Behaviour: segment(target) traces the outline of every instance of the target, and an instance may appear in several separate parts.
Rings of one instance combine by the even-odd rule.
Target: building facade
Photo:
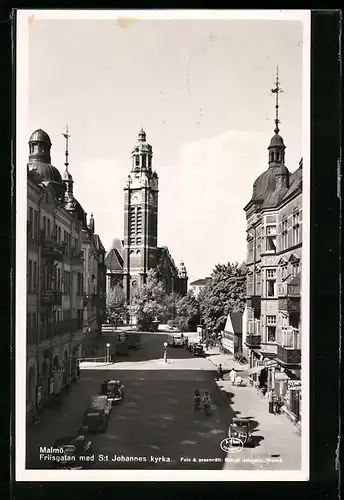
[[[224,329],[221,341],[223,351],[230,354],[234,355],[238,355],[242,353],[242,342],[243,320],[243,312],[229,312]]]
[[[68,170],[68,148],[66,148],[66,159],[65,170],[62,176],[57,168],[51,164],[51,140],[44,130],[37,130],[31,135],[29,143],[29,161],[27,167],[27,399],[27,417],[33,416],[76,378],[77,370],[77,360],[82,354],[82,347],[84,340],[84,280],[83,231],[86,224],[86,214],[73,195],[73,180]]]
[[[202,289],[206,286],[207,282],[211,281],[211,277],[205,277],[207,278],[202,278],[190,283],[189,288],[192,292],[196,299],[197,298]]]
[[[83,280],[84,287],[83,304],[84,308],[83,313],[83,329],[84,337],[83,348],[82,357],[92,357],[96,338],[101,334],[102,325],[105,321],[106,303],[106,278],[105,255],[105,250],[99,237],[95,232],[95,222],[92,213],[88,225],[82,229],[82,249],[84,261]]]
[[[182,295],[186,294],[188,278],[184,262],[178,269],[173,260],[167,247],[158,247],[157,235],[158,225],[158,175],[153,169],[153,154],[152,147],[146,140],[146,133],[141,129],[137,142],[131,152],[131,168],[127,183],[124,189],[124,240],[115,239],[113,244],[106,257],[107,275],[107,290],[120,283],[123,287],[128,305],[135,287],[141,286],[146,282],[147,274],[150,269],[156,269],[158,272],[167,292],[176,292]]]
[[[276,94],[276,114],[274,135],[268,148],[268,169],[254,181],[252,198],[245,208],[247,224],[247,296],[246,311],[247,315],[244,348],[250,359],[250,370],[252,383],[268,390],[272,388],[283,401],[283,410],[295,421],[300,420],[301,383],[301,293],[302,235],[302,159],[293,174],[285,166],[285,143],[279,132],[278,105],[279,83],[277,78],[276,86],[273,90]]]

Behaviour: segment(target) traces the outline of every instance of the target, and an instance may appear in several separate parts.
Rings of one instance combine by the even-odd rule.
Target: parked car
[[[198,344],[197,343],[196,341],[189,341],[187,345],[188,350],[192,352],[193,352],[194,346]]]
[[[168,345],[175,347],[178,346],[182,347],[184,344],[182,335],[179,333],[173,333],[175,334],[170,334],[168,335],[168,339],[167,341]]]
[[[199,344],[195,344],[193,347],[193,351],[192,351],[195,356],[205,356],[205,353],[203,345]]]
[[[104,410],[96,408],[88,408],[84,413],[83,426],[87,427],[89,432],[105,432],[107,428],[108,419],[105,414]]]
[[[101,394],[106,396],[108,401],[112,406],[112,404],[117,402],[121,402],[124,396],[124,385],[118,380],[107,380],[105,381],[104,381],[101,387]]]
[[[250,426],[250,420],[242,418],[233,418],[231,423],[229,427],[229,438],[236,438],[242,442],[243,446],[247,446],[252,444],[252,438]],[[232,442],[235,443],[235,440]]]
[[[90,408],[93,409],[98,409],[103,411],[107,419],[109,417],[112,409],[112,402],[108,399],[107,395],[98,395],[96,396],[91,396],[90,401]]]

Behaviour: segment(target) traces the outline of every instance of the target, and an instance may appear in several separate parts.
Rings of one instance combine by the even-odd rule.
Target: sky
[[[184,260],[190,281],[210,275],[216,264],[245,260],[246,254],[246,227],[244,207],[250,200],[253,182],[268,166],[268,146],[274,130],[274,97],[271,93],[278,64],[281,86],[284,91],[280,98],[280,129],[286,145],[286,163],[290,171],[295,171],[302,155],[302,23],[298,21],[214,20],[138,20],[128,23],[109,20],[37,20],[29,25],[29,103],[28,138],[34,130],[41,128],[49,134],[52,142],[52,164],[63,173],[65,145],[62,134],[67,124],[71,135],[69,152],[70,170],[74,179],[74,194],[89,215],[93,211],[96,230],[108,251],[114,238],[123,238],[124,204],[123,190],[131,165],[130,153],[142,125],[153,148],[153,166],[159,176],[158,246],[167,246],[177,265]]]

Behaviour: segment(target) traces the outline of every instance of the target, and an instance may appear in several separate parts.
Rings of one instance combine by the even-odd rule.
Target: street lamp
[[[106,360],[108,363],[109,359],[109,355],[110,343],[107,343],[106,346]]]
[[[164,361],[167,362],[167,348],[168,344],[165,340],[164,345]]]

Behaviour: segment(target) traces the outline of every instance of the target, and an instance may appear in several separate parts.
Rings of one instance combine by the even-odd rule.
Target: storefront
[[[294,422],[301,422],[301,380],[288,380],[285,401],[284,413]]]

